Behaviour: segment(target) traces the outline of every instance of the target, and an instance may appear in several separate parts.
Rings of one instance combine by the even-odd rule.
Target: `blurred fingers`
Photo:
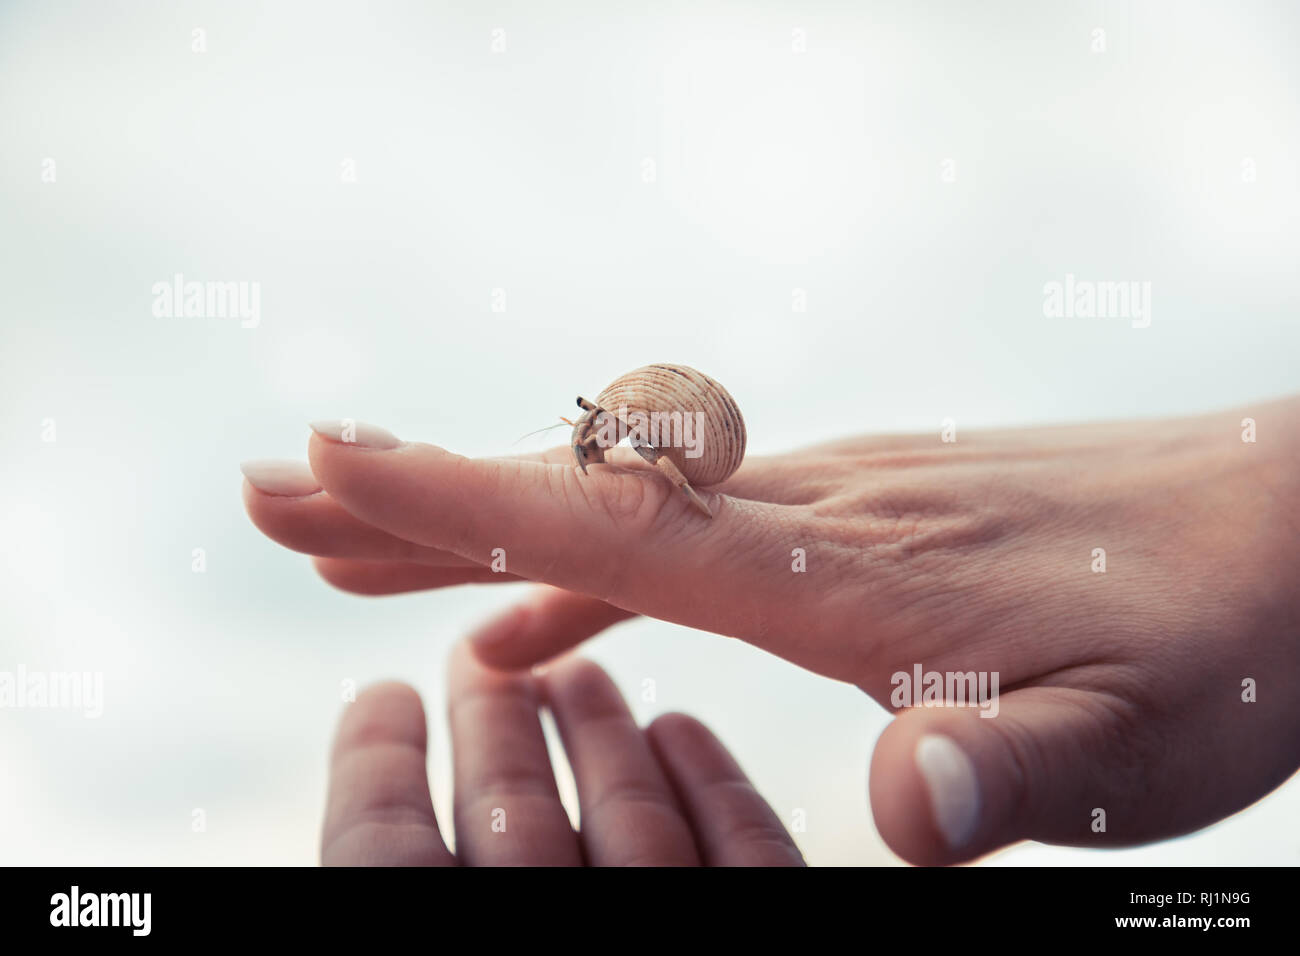
[[[469,638],[475,656],[486,665],[501,670],[523,669],[554,657],[596,635],[612,625],[636,615],[597,599],[555,588],[542,588],[538,593],[486,623]]]
[[[706,866],[803,866],[802,855],[771,807],[760,795],[722,743],[700,722],[682,714],[668,714],[655,719],[646,734],[684,807]]]
[[[368,688],[347,709],[341,719],[332,754],[327,808],[322,833],[321,860],[323,865],[453,865],[455,861],[441,837],[431,801],[426,768],[426,728],[424,711],[415,690],[402,684],[387,683]]]
[[[699,865],[699,859],[689,825],[684,818],[670,784],[616,686],[600,667],[588,661],[571,657],[549,668],[541,680],[576,780],[580,806],[581,838],[591,865]]]
[[[581,847],[558,793],[538,713],[540,701],[536,681],[529,674],[511,675],[488,670],[476,661],[465,643],[455,645],[449,663],[448,707],[454,759],[454,811],[458,858],[467,865],[582,865]]]

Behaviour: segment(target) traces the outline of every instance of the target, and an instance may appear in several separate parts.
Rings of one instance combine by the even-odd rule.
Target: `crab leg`
[[[645,461],[656,466],[673,484],[682,491],[696,508],[707,517],[712,518],[712,513],[708,506],[696,493],[678,467],[665,455],[655,448],[634,435],[630,439],[632,446]]]

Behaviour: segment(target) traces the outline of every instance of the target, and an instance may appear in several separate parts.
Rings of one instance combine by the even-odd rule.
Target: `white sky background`
[[[558,444],[563,433],[511,442],[571,411],[572,398],[648,361],[684,361],[724,381],[744,409],[755,454],[856,433],[1042,422],[1187,413],[1272,397],[1300,387],[1296,262],[1300,247],[1300,13],[1289,3],[787,3],[550,4],[310,3],[6,3],[0,10],[0,426],[0,669],[103,670],[106,713],[96,722],[66,711],[0,711],[0,858],[11,863],[313,863],[341,679],[405,678],[424,694],[436,745],[432,765],[442,819],[450,818],[442,679],[449,643],[520,591],[486,587],[374,600],[345,596],[317,581],[304,558],[269,544],[242,516],[237,465],[243,458],[303,456],[309,419],[349,416],[468,454],[494,454]],[[636,621],[591,644],[644,719],[673,708],[698,714],[727,742],[783,818],[807,811],[799,843],[813,864],[895,862],[874,832],[865,797],[867,760],[887,717],[870,699],[737,643],[653,621]],[[1119,853],[1023,846],[995,863],[1297,863],[1300,786],[1294,782],[1252,809],[1190,838]],[[1076,277],[1152,282],[1153,324],[1044,318],[1043,283]],[[153,317],[151,286],[179,272],[192,279],[260,281],[262,323]],[[190,572],[194,547],[207,549],[207,574]],[[645,677],[657,681],[657,704],[638,701]],[[191,52],[192,29],[206,29],[207,53]],[[506,289],[507,312],[491,312],[492,289]],[[792,314],[792,290],[806,290],[807,313]],[[339,182],[344,159],[356,161],[357,183]],[[57,183],[41,182],[43,159],[56,160]],[[206,811],[207,832],[191,832],[192,809]],[[1090,52],[1096,27],[1106,30],[1106,53]],[[57,442],[40,441],[46,418],[57,421]],[[493,29],[505,30],[506,52],[491,53]]]

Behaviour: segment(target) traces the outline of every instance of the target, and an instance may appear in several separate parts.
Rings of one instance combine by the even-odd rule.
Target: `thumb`
[[[1139,775],[1149,771],[1135,757],[1116,711],[1089,692],[1055,687],[1031,687],[1003,695],[996,710],[974,708],[913,708],[900,714],[880,738],[871,761],[870,800],[878,830],[887,844],[905,860],[926,866],[966,861],[1024,839],[1093,847],[1135,840],[1130,821],[1149,816],[1149,806],[1133,814],[1135,799],[1150,805],[1153,793]],[[1109,833],[1112,813],[1123,832]]]

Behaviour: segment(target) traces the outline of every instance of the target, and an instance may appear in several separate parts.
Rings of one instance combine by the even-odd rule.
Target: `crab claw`
[[[587,473],[586,462],[587,464],[587,449],[583,444],[577,443],[572,446],[577,465],[584,475]]]

